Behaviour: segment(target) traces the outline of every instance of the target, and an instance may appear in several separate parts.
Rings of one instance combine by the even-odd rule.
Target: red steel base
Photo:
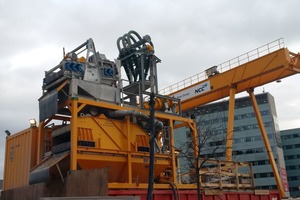
[[[222,191],[222,194],[213,194],[212,190],[210,195],[201,194],[201,200],[280,200],[280,197],[278,191],[270,191],[269,194],[255,194],[254,192],[246,191],[245,192],[241,191]],[[131,189],[125,190],[123,189],[119,190],[109,189],[108,194],[110,196],[140,196],[141,200],[146,200],[147,194],[147,190],[136,190],[138,189],[132,190]],[[171,190],[154,190],[153,195],[153,200],[174,200],[174,192]],[[183,200],[197,200],[197,191],[195,190],[180,190],[176,193],[180,196],[179,197],[178,199]]]

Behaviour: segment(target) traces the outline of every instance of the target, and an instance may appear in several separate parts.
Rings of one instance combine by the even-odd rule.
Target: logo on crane
[[[208,84],[206,83],[204,84],[197,89],[195,89],[195,94],[199,93],[204,92],[207,87]]]
[[[174,93],[174,97],[180,99],[182,101],[189,99],[193,97],[209,91],[210,91],[210,81],[206,81],[206,82],[198,84],[194,86],[190,87],[175,94]]]

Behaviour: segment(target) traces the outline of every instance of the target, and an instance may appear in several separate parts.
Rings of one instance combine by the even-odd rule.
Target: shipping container
[[[30,169],[34,167],[37,163],[37,154],[38,128],[33,127],[24,130],[20,132],[7,137],[6,144],[5,153],[5,157],[3,190],[6,190],[20,187],[29,185],[29,173]]]

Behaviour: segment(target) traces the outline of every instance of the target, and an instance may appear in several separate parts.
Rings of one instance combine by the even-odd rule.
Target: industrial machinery
[[[193,119],[181,117],[181,111],[199,105],[228,96],[232,97],[237,92],[250,89],[271,81],[271,77],[278,79],[294,74],[299,67],[298,55],[290,53],[287,49],[281,49],[243,65],[224,72],[218,72],[216,66],[207,71],[207,79],[177,91],[165,92],[165,95],[159,94],[157,85],[157,64],[160,60],[154,53],[154,46],[149,35],[142,37],[134,31],[129,31],[117,40],[119,55],[117,59],[113,61],[107,59],[105,55],[97,52],[92,39],[88,40],[78,47],[66,54],[58,65],[46,72],[43,80],[42,95],[39,100],[39,124],[33,123],[30,128],[7,137],[6,148],[4,180],[4,192],[45,182],[56,180],[63,182],[68,178],[69,174],[75,171],[103,168],[108,168],[108,195],[138,195],[144,197],[148,185],[149,157],[151,130],[155,140],[155,181],[156,199],[170,198],[175,185],[180,191],[180,195],[185,198],[196,198],[196,184],[182,183],[177,150],[174,145],[174,135],[178,128],[187,127],[192,133],[195,157],[197,153],[197,134],[196,125]],[[244,174],[240,173],[239,167],[251,167],[246,165],[239,165],[228,159],[228,161],[210,161],[218,166],[215,171],[211,170],[202,175],[208,180],[220,180],[217,184],[211,184],[214,188],[238,191],[239,189],[248,190],[244,195],[260,195],[254,192],[253,178],[251,174]],[[151,95],[155,95],[155,119],[149,118],[150,110],[149,100]],[[268,198],[279,198],[277,193],[268,192]],[[230,196],[231,192],[219,190],[217,194]],[[121,72],[123,66],[127,79],[122,79]],[[189,96],[190,91],[200,95]],[[213,191],[205,195],[216,195]],[[221,170],[222,166],[231,171]],[[248,70],[250,65],[256,69]],[[276,74],[277,69],[283,69]],[[260,63],[265,64],[262,69]],[[152,119],[153,127],[149,123]]]
[[[119,57],[116,62],[109,61],[104,55],[96,51],[93,41],[89,40],[67,54],[59,65],[46,72],[43,84],[43,96],[39,99],[40,113],[40,121],[38,137],[36,165],[31,169],[28,183],[32,184],[48,180],[55,176],[59,177],[71,170],[102,168],[109,168],[109,188],[130,188],[138,184],[145,188],[148,180],[147,171],[148,173],[149,131],[150,133],[148,110],[143,109],[143,99],[147,98],[150,92],[157,93],[156,64],[159,60],[153,53],[153,45],[149,36],[141,38],[136,32],[132,31],[118,39]],[[157,178],[161,173],[169,174],[163,179],[173,181],[178,179],[175,166],[176,154],[170,139],[174,133],[174,123],[185,123],[195,129],[193,120],[181,118],[176,112],[167,113],[162,112],[155,118],[155,135],[161,139],[156,141],[155,174]],[[128,79],[125,87],[120,75],[121,67],[125,69]],[[52,169],[51,165],[55,163],[61,166],[60,161],[69,160],[67,165]],[[172,102],[175,98],[164,97]],[[171,173],[165,173],[165,171],[171,171]]]
[[[149,36],[140,37],[134,30],[117,39],[117,45],[120,53],[118,59],[114,61],[108,60],[105,55],[97,52],[91,38],[78,47],[66,54],[58,65],[46,72],[43,80],[42,95],[39,99],[39,123],[38,128],[34,123],[30,128],[13,135],[7,138],[6,155],[4,179],[4,190],[12,189],[54,180],[59,180],[63,182],[71,171],[101,168],[108,168],[108,189],[144,189],[148,187],[150,122],[148,101],[150,93],[156,96],[156,108],[160,111],[155,114],[154,124],[155,148],[155,167],[154,176],[160,188],[170,189],[169,182],[180,183],[180,178],[178,168],[178,161],[174,145],[174,130],[179,127],[188,126],[196,139],[196,128],[193,120],[181,117],[176,107],[180,103],[179,99],[166,96],[159,95],[157,88],[157,75],[156,64],[160,61],[154,54],[154,47]],[[121,67],[124,67],[127,76],[126,80],[121,79]],[[19,164],[23,162],[21,170]]]

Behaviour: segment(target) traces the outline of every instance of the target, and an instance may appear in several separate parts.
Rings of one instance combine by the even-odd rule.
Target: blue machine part
[[[67,61],[64,65],[64,69],[66,70],[75,72],[83,74],[82,73],[84,72],[84,68],[83,64],[80,63]]]

